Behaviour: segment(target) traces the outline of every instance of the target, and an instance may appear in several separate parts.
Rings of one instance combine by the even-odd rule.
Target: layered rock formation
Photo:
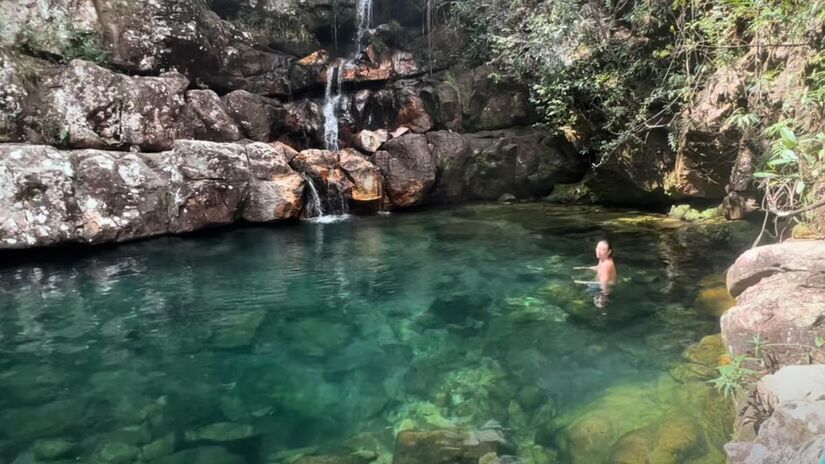
[[[155,153],[138,153],[103,151],[94,149],[62,151],[47,146],[0,144],[0,207],[4,212],[0,233],[1,248],[12,249],[69,243],[97,243],[121,241],[169,233],[181,233],[229,223],[241,218],[251,222],[265,222],[298,218],[302,210],[304,179],[290,168],[283,153],[266,144],[258,143],[243,145],[190,141],[177,141],[173,150]]]
[[[760,367],[774,374],[763,377],[742,403],[735,441],[726,446],[729,463],[756,464],[803,462],[819,462],[825,455],[825,372],[822,365],[825,361],[825,263],[825,241],[792,241],[750,250],[739,257],[727,274],[727,287],[738,303],[722,316],[722,335],[731,354],[748,356],[755,368]]]

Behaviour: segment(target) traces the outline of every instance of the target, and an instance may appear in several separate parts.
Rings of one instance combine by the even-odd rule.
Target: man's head
[[[613,251],[611,246],[607,240],[602,240],[598,242],[595,252],[596,252],[596,257],[601,260],[609,259],[613,257]]]

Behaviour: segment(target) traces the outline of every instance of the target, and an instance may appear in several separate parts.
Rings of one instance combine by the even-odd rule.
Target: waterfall
[[[309,193],[309,201],[304,215],[311,218],[324,216],[323,210],[319,195],[312,180],[309,176],[304,176]]]
[[[338,106],[339,108],[341,97],[341,84],[343,65],[342,63],[337,66],[329,66],[327,70],[327,79],[325,93],[325,99],[323,111],[324,117],[324,137],[325,149],[333,151],[339,151],[339,145],[338,141],[339,133]]]
[[[356,37],[357,55],[360,55],[364,35],[371,25],[372,20],[373,6],[372,0],[356,0],[356,9],[357,33]]]

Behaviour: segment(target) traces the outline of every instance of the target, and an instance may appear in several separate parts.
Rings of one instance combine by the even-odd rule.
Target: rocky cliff
[[[731,355],[744,357],[746,368],[754,371],[753,376],[765,375],[745,394],[739,398],[739,413],[734,441],[725,447],[730,463],[752,464],[820,462],[825,455],[825,323],[825,241],[792,241],[753,249],[740,256],[727,274],[727,287],[738,303],[722,316],[722,336]]]
[[[465,68],[455,59],[463,39],[456,33],[440,26],[423,36],[418,26],[424,17],[424,1],[374,1],[372,26],[356,32],[358,17],[354,2],[274,0],[262,2],[202,2],[194,0],[117,2],[51,0],[48,5],[17,0],[0,5],[4,23],[0,39],[0,149],[2,205],[8,213],[0,229],[0,249],[70,243],[99,243],[181,232],[237,221],[269,222],[316,214],[305,207],[312,190],[320,193],[320,208],[328,213],[406,208],[425,204],[498,199],[501,195],[535,199],[551,193],[555,184],[578,182],[588,167],[571,143],[531,124],[537,120],[525,89],[491,80],[492,67]],[[271,167],[256,171],[250,152],[263,157]],[[332,138],[341,153],[321,152]]]

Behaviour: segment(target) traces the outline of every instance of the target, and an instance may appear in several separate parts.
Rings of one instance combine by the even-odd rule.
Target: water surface
[[[482,205],[353,219],[347,221],[232,230],[196,236],[163,238],[94,251],[80,259],[63,257],[0,267],[0,462],[26,462],[63,442],[66,451],[54,455],[86,462],[140,458],[133,452],[152,442],[157,455],[145,454],[144,460],[162,462],[162,455],[187,449],[220,446],[241,459],[209,462],[277,463],[295,449],[344,455],[368,441],[382,454],[392,453],[394,431],[404,428],[478,427],[493,418],[505,426],[518,447],[534,443],[562,462],[576,458],[560,444],[559,433],[538,417],[558,417],[581,408],[623,385],[658,381],[677,362],[686,347],[718,329],[718,319],[693,308],[700,278],[723,271],[743,246],[726,230],[702,234],[679,231],[634,212],[530,205]],[[571,280],[591,277],[570,268],[594,264],[593,247],[604,236],[611,238],[622,283],[605,312],[593,305],[591,296]]]

